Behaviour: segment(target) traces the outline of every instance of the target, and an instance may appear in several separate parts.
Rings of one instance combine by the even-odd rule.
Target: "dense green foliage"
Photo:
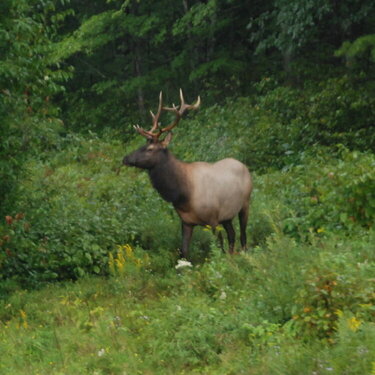
[[[0,374],[229,374],[323,374],[375,375],[374,276],[375,232],[375,77],[374,38],[375,6],[373,1],[276,0],[257,2],[226,0],[189,1],[107,0],[3,0],[0,5],[0,346],[1,353]],[[191,251],[192,267],[176,268],[181,229],[176,212],[152,189],[146,173],[130,168],[120,168],[122,157],[145,141],[133,136],[132,123],[147,124],[146,109],[155,107],[158,92],[163,89],[166,104],[177,102],[178,87],[183,87],[188,103],[201,94],[202,108],[179,123],[169,149],[183,160],[213,161],[230,156],[243,161],[253,174],[254,186],[249,227],[250,251],[230,257],[218,250],[217,240],[208,227],[195,231]]]
[[[57,118],[58,112],[57,106],[51,103],[52,97],[63,90],[62,82],[66,81],[70,75],[68,71],[60,70],[58,64],[51,64],[50,56],[53,44],[51,40],[56,31],[53,15],[55,8],[54,1],[5,0],[1,2],[0,9],[0,116],[1,120],[0,131],[1,140],[0,145],[0,195],[2,199],[0,210],[2,214],[10,207],[17,194],[17,181],[23,170],[23,165],[25,161],[41,152],[54,148],[59,143],[58,134],[61,129],[61,120]]]

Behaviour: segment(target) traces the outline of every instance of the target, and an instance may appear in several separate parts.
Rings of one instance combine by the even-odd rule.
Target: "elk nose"
[[[129,156],[125,156],[123,160],[123,164],[129,166],[131,165],[131,163],[129,159]]]

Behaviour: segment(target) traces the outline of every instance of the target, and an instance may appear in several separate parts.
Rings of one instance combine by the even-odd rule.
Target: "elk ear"
[[[163,148],[167,148],[172,138],[172,132],[169,132],[166,137],[165,137],[163,141],[161,141],[161,144]]]

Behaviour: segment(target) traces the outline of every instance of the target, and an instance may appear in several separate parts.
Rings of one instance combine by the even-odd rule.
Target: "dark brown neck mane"
[[[148,171],[152,184],[164,200],[170,202],[177,208],[182,208],[187,202],[189,197],[188,190],[188,183],[183,171],[183,165],[184,163],[178,160],[167,149],[165,155],[153,168]]]

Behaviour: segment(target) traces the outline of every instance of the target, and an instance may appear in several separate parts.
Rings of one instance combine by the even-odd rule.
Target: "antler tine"
[[[160,91],[159,98],[159,103],[158,110],[155,116],[151,110],[151,114],[153,120],[153,124],[152,127],[150,131],[151,132],[155,131],[159,126],[158,121],[163,108],[162,105],[162,91]]]
[[[147,139],[151,139],[154,138],[155,134],[154,135],[151,131],[147,131],[143,129],[143,128],[138,125],[133,125],[134,129],[141,135],[147,138]]]
[[[191,109],[195,109],[194,110],[199,108],[201,103],[201,99],[199,95],[197,98],[197,99],[196,103],[191,106]]]
[[[181,103],[180,108],[181,110],[181,107],[185,105],[185,103],[182,89],[180,87],[180,99]]]

